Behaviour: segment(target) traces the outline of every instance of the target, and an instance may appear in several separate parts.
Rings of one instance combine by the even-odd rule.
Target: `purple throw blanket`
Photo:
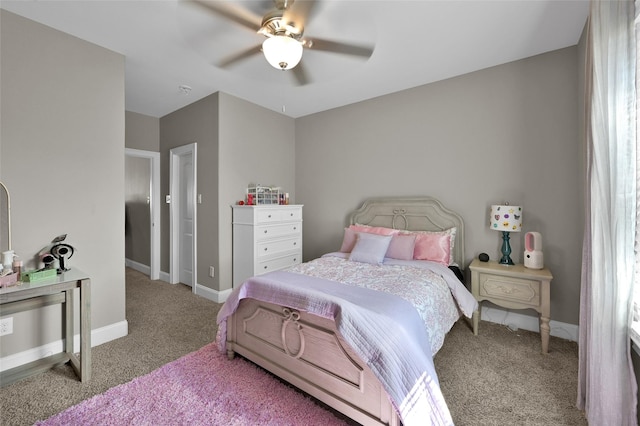
[[[226,351],[226,319],[235,312],[241,299],[250,298],[281,305],[334,320],[338,330],[343,337],[375,374],[382,384],[405,426],[418,425],[452,425],[453,421],[440,389],[431,354],[429,336],[419,315],[410,303],[400,297],[364,288],[350,286],[320,278],[281,271],[277,271],[251,278],[233,291],[218,314],[218,343],[221,350]]]

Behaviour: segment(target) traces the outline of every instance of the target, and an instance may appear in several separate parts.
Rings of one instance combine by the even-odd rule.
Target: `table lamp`
[[[514,263],[510,257],[511,249],[509,242],[509,232],[521,232],[522,228],[522,207],[505,204],[503,205],[491,205],[490,228],[497,231],[502,231],[503,239],[502,250],[502,257],[499,262],[499,264],[510,265],[514,265]]]

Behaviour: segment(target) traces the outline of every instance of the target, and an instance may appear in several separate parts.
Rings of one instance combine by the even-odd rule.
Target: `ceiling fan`
[[[261,45],[253,46],[229,57],[222,61],[218,66],[225,67],[259,53],[263,53],[267,62],[275,68],[282,70],[292,70],[297,82],[302,85],[307,84],[309,79],[301,61],[304,49],[308,49],[356,56],[369,59],[373,52],[373,47],[340,42],[317,38],[303,38],[305,26],[312,14],[316,0],[272,0],[275,6],[262,17],[247,9],[240,7],[235,2],[215,0],[194,0],[195,3],[218,15],[228,19],[265,37],[264,41]]]

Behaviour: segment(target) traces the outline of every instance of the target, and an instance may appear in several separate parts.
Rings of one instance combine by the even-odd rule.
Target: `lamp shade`
[[[522,206],[500,205],[492,205],[491,208],[490,223],[490,227],[492,230],[512,232],[521,232],[522,228]]]
[[[283,35],[276,35],[266,39],[262,45],[263,54],[270,65],[277,69],[286,70],[293,68],[299,63],[302,57],[303,47],[300,42],[291,37]]]

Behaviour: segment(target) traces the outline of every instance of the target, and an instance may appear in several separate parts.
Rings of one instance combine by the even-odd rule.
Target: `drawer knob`
[[[264,233],[267,234],[268,232],[268,230],[264,230]]]
[[[293,261],[296,262],[297,260],[297,258],[294,258]]]
[[[266,247],[265,246],[264,251],[267,251],[269,249]]]
[[[296,228],[294,225],[293,230],[297,230],[297,226]]]
[[[297,245],[297,242],[294,242],[293,244],[294,246]]]
[[[268,218],[271,218],[272,217],[270,213],[268,216]]]
[[[268,268],[265,264],[264,269],[266,270]]]

